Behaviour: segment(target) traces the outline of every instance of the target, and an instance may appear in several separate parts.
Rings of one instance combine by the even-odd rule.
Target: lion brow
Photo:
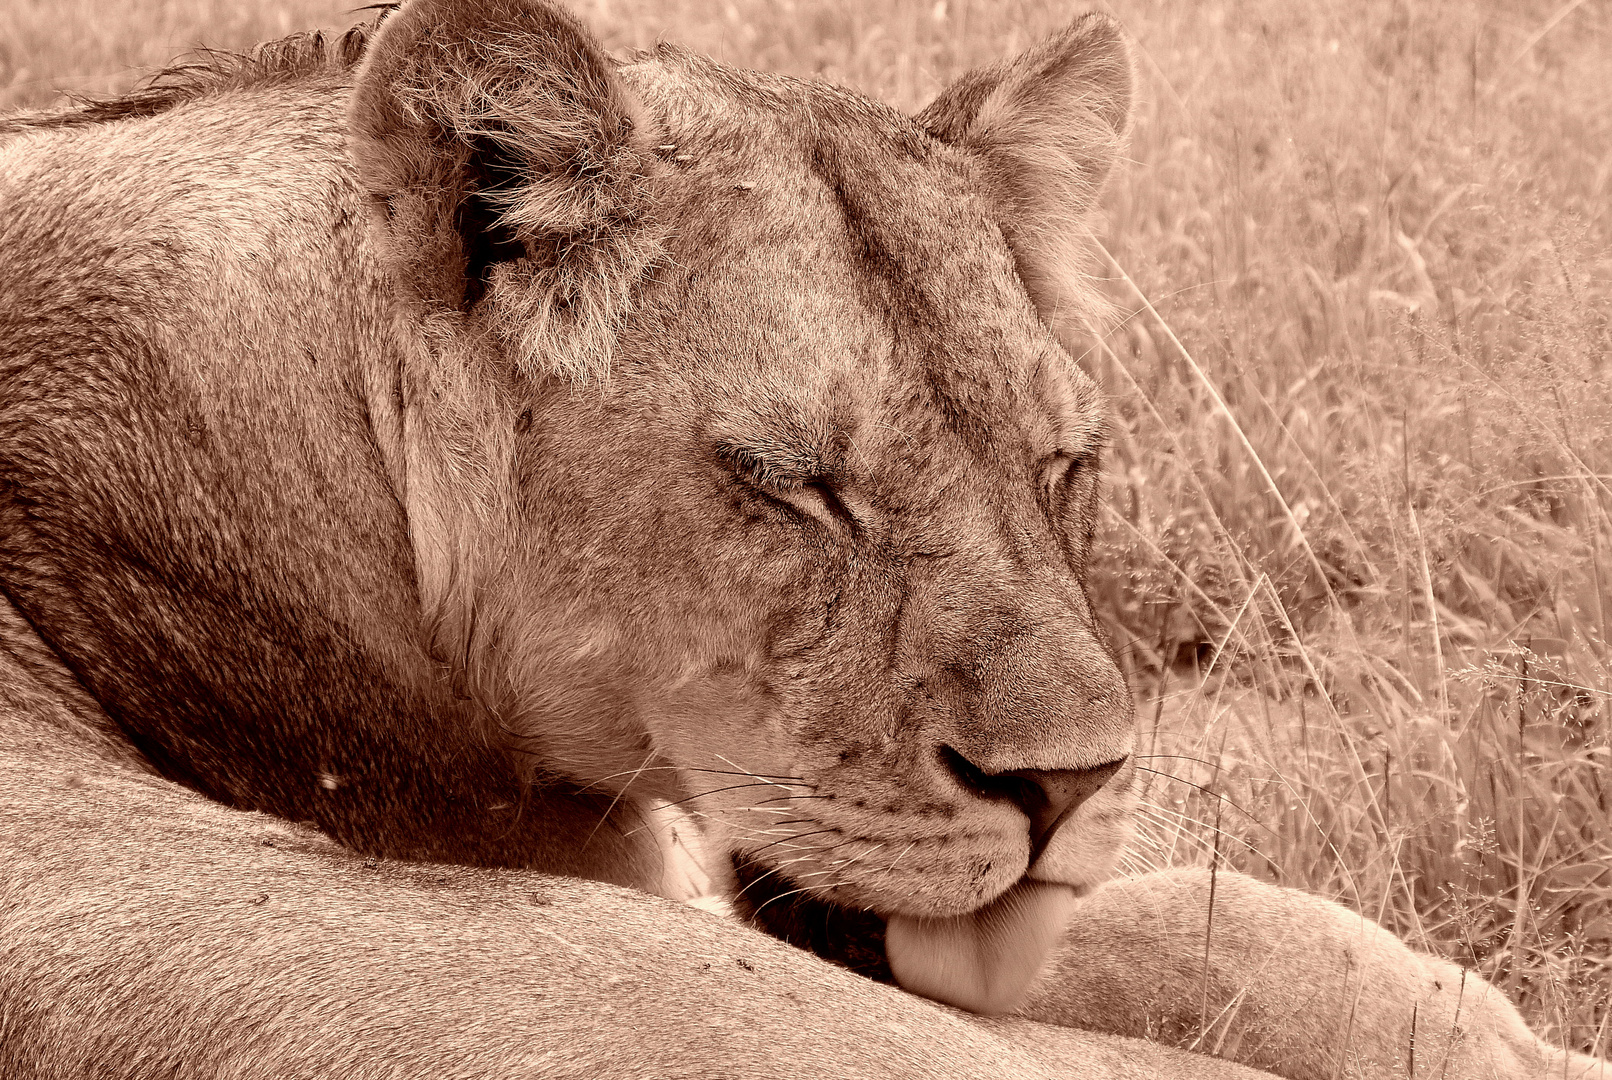
[[[832,470],[821,449],[807,443],[784,438],[773,437],[762,439],[748,439],[743,441],[725,440],[718,443],[716,450],[725,463],[746,478],[767,486],[795,487],[822,479]]]

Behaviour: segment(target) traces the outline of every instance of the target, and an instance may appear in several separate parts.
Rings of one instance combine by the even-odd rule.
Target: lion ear
[[[434,311],[476,312],[513,348],[521,364],[575,377],[604,373],[614,335],[637,280],[658,255],[658,245],[645,224],[654,141],[643,108],[616,75],[611,59],[571,14],[540,0],[410,0],[383,21],[361,64],[349,107],[350,144],[360,183],[373,200],[388,268],[405,291]]]
[[[1131,52],[1116,22],[1094,12],[1015,58],[964,74],[918,115],[918,122],[939,139],[974,153],[981,164],[988,193],[1015,254],[1026,287],[1044,317],[1053,324],[1090,314],[1094,294],[1081,275],[1088,244],[1087,218],[1128,133],[1133,83]]]

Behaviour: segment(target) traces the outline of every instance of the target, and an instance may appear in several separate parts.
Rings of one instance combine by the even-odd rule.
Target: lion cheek
[[[987,906],[964,915],[937,919],[891,916],[886,925],[886,955],[897,984],[910,992],[981,1015],[999,1015],[1014,1011],[1058,944],[1079,896],[1073,888],[1025,879]]]
[[[660,754],[679,768],[680,797],[691,809],[709,813],[732,813],[770,794],[769,781],[785,778],[794,764],[792,749],[773,724],[769,697],[742,666],[685,672],[667,682],[642,686],[635,695],[634,711],[642,717],[651,741]]]

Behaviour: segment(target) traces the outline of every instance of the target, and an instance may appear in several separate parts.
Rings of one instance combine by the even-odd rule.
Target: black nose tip
[[[1059,828],[1071,813],[1106,784],[1125,763],[1126,758],[1091,768],[1054,770],[1022,769],[993,774],[984,772],[950,747],[944,747],[941,755],[951,770],[965,785],[984,797],[1011,801],[1023,811],[1029,820],[1030,844],[1029,865],[1033,866]]]
[[[1091,768],[1067,770],[1047,770],[1025,769],[1001,774],[1000,779],[1012,778],[1019,781],[1019,793],[1011,798],[1029,817],[1031,848],[1029,864],[1033,866],[1054,834],[1071,813],[1106,784],[1125,762],[1121,760]]]

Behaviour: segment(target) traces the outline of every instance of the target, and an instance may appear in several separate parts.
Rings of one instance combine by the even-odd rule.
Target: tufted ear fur
[[[606,373],[612,340],[635,283],[660,252],[646,223],[653,136],[642,108],[616,76],[610,59],[572,15],[542,0],[410,0],[385,20],[366,53],[350,103],[351,156],[381,220],[384,254],[400,286],[432,312],[456,311],[482,319],[511,349],[522,370],[583,378]]]
[[[1094,12],[1017,57],[964,74],[917,116],[920,124],[941,140],[974,152],[981,163],[988,190],[999,211],[998,219],[1016,255],[1022,279],[1042,315],[1055,327],[1068,323],[1073,329],[1099,314],[1100,301],[1081,275],[1087,249],[1087,219],[1129,129],[1133,78],[1130,51],[1115,21]]]

